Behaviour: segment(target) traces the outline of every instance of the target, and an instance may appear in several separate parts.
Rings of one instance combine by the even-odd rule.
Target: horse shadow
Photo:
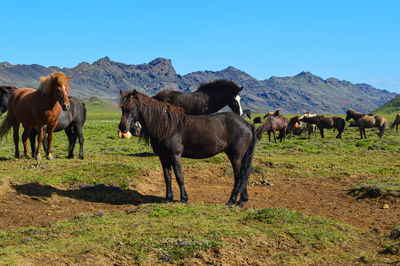
[[[142,153],[128,154],[128,156],[137,157],[152,157],[156,156],[156,154],[148,152],[140,152]]]
[[[32,197],[45,198],[49,198],[54,194],[64,197],[91,202],[104,203],[115,205],[121,205],[130,204],[135,206],[146,203],[162,203],[164,198],[152,195],[144,195],[134,190],[128,189],[122,189],[118,187],[111,186],[107,186],[103,184],[99,184],[92,186],[83,186],[66,190],[62,190],[48,185],[44,185],[37,183],[27,183],[29,184],[15,185],[11,186],[19,193]]]

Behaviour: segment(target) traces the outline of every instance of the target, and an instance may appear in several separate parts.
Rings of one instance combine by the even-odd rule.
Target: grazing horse
[[[352,109],[348,109],[346,112],[346,121],[350,120],[351,118],[353,119],[355,123],[353,123],[349,126],[355,126],[359,127],[361,139],[366,138],[365,128],[370,128],[377,127],[379,131],[378,135],[381,139],[387,127],[387,119],[380,115],[371,116],[373,115],[368,115],[361,113],[358,112]]]
[[[253,120],[253,124],[261,124],[262,122],[261,117],[255,117]]]
[[[38,129],[38,147],[35,153],[35,157],[39,160],[41,159],[40,151],[40,147],[43,140],[43,126],[47,126],[48,140],[46,155],[49,160],[53,159],[51,152],[51,144],[53,136],[53,131],[56,126],[58,118],[62,110],[66,111],[70,108],[70,103],[68,98],[69,90],[68,82],[72,76],[67,77],[61,72],[57,72],[45,77],[41,78],[39,89],[37,90],[30,88],[20,88],[14,91],[9,100],[7,114],[3,122],[0,127],[0,138],[4,137],[7,132],[13,127],[13,133],[15,148],[15,157],[19,158],[19,149],[18,145],[19,139],[19,127],[21,122],[24,128],[22,139],[24,146],[24,156],[31,158],[27,143],[28,138],[32,128]]]
[[[337,117],[326,117],[322,115],[317,115],[312,117],[308,117],[304,116],[305,117],[298,119],[302,122],[310,123],[311,124],[315,124],[318,128],[320,132],[322,138],[324,138],[324,129],[330,129],[335,128],[333,129],[338,129],[338,133],[336,137],[337,138],[341,139],[342,133],[344,131],[345,125],[345,121],[343,118]]]
[[[280,131],[280,136],[279,134],[280,142],[286,138],[286,132],[288,124],[288,120],[283,116],[281,115],[270,115],[266,121],[263,125],[257,128],[257,138],[259,141],[262,137],[264,132],[266,131],[268,132],[269,142],[271,142],[271,133],[272,131],[273,135],[275,143],[276,143],[276,131]],[[277,114],[280,112],[275,112],[275,114]]]
[[[246,116],[250,119],[251,119],[251,110],[249,109],[245,109],[247,110],[243,110],[243,114],[241,115],[244,119]]]
[[[390,127],[391,127],[392,130],[396,125],[396,134],[398,131],[398,127],[400,124],[400,114],[397,114],[395,120],[391,125]]]
[[[166,195],[165,202],[170,202],[174,199],[171,184],[171,167],[173,168],[180,191],[180,202],[187,202],[188,198],[184,185],[181,163],[181,157],[198,159],[210,157],[224,151],[230,160],[232,165],[235,179],[233,191],[227,204],[231,205],[236,203],[238,193],[240,193],[240,199],[236,205],[241,205],[248,200],[247,187],[256,141],[255,128],[237,114],[231,112],[197,116],[186,115],[182,109],[156,100],[134,90],[132,91],[121,91],[120,106],[122,110],[121,120],[119,127],[122,133],[126,133],[133,123],[139,121],[142,126],[142,131],[146,140],[150,140],[154,152],[158,155],[162,165],[166,187]]]
[[[0,86],[0,116],[7,111],[9,99],[12,94],[17,88],[13,86],[9,85],[3,85],[5,86]]]
[[[242,109],[240,103],[240,97],[239,93],[244,87],[240,87],[232,81],[224,79],[220,79],[213,82],[205,83],[201,84],[197,90],[197,91],[190,93],[185,93],[169,90],[164,90],[152,97],[159,101],[166,102],[182,108],[186,114],[193,115],[201,115],[215,113],[227,105],[237,114],[242,115]]]
[[[310,140],[312,133],[316,138],[316,132],[317,126],[314,124],[313,124],[302,122],[306,127],[308,131],[308,137]],[[304,111],[304,115],[299,118],[301,119],[305,117],[312,117],[316,116],[316,114],[312,114],[308,111]]]
[[[64,130],[68,138],[69,142],[68,150],[68,154],[67,158],[70,159],[74,157],[73,151],[78,138],[80,147],[78,159],[84,159],[83,152],[84,137],[82,129],[85,122],[87,113],[86,108],[84,103],[78,99],[70,96],[69,98],[70,104],[70,108],[66,111],[62,110],[58,118],[56,128],[55,126],[54,132]],[[38,134],[36,129],[33,128],[29,137],[31,144],[31,148],[33,152],[35,149],[35,138]],[[44,134],[43,139],[43,145],[45,152],[47,149],[47,144],[46,137]],[[42,130],[46,130],[45,126]]]
[[[298,135],[305,134],[307,131],[308,133],[308,128],[304,128],[300,127],[300,117],[298,116],[294,116],[296,117],[293,117],[289,120],[286,132],[288,134],[292,133],[294,135]]]

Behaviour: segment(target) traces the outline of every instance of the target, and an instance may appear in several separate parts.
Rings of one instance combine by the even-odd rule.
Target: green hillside
[[[378,113],[389,114],[400,113],[400,95],[398,95],[390,101],[381,106],[377,108],[374,112]]]

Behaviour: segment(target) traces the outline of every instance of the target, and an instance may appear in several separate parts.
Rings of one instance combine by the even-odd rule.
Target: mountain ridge
[[[185,92],[195,91],[200,84],[222,78],[229,79],[244,87],[241,93],[243,108],[248,108],[257,112],[263,112],[281,109],[283,113],[301,113],[306,110],[316,113],[327,114],[339,114],[350,108],[364,112],[372,111],[392,99],[397,94],[377,89],[366,83],[354,84],[348,81],[331,78],[325,80],[307,71],[303,71],[294,76],[282,77],[273,76],[264,80],[258,80],[247,73],[232,66],[218,71],[198,71],[182,75],[176,73],[171,60],[159,57],[147,63],[134,65],[113,61],[107,56],[97,60],[91,64],[87,62],[82,62],[71,68],[61,68],[56,66],[46,67],[36,64],[29,65],[19,64],[14,65],[7,62],[0,63],[0,84],[10,84],[19,87],[30,87],[37,88],[39,84],[39,77],[48,75],[55,71],[62,71],[72,76],[70,83],[71,95],[83,98],[97,97],[109,100],[114,100],[119,97],[119,89],[126,90],[136,89],[151,96],[165,89],[170,89]]]

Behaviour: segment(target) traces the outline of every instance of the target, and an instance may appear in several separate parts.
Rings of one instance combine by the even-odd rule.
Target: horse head
[[[125,134],[129,132],[131,128],[131,124],[133,128],[133,126],[139,119],[139,112],[137,104],[136,105],[137,99],[137,92],[136,90],[130,91],[124,91],[120,90],[120,107],[122,111],[121,122],[120,120],[119,129],[120,131]]]
[[[9,85],[4,85],[6,86],[0,86],[0,116],[5,112],[7,111],[8,107],[8,102],[11,95],[17,88],[13,86]]]
[[[70,88],[68,84],[68,82],[71,78],[71,76],[67,77],[66,76],[65,74],[61,72],[57,72],[50,75],[50,77],[53,81],[53,96],[60,104],[62,108],[62,110],[66,111],[70,108],[70,104],[68,96],[69,96],[69,92]]]
[[[349,108],[346,112],[346,116],[345,120],[347,121],[351,119],[354,112],[354,110],[350,109]]]
[[[241,99],[240,92],[243,88],[244,87],[238,87],[234,89],[233,90],[233,96],[230,100],[230,102],[228,105],[232,110],[234,112],[240,115],[241,116],[243,115],[243,111],[240,103]]]

